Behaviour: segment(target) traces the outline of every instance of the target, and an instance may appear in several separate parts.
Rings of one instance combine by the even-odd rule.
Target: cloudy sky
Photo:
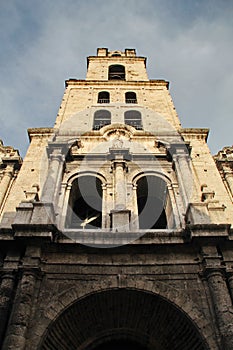
[[[1,78],[0,91],[0,137],[6,145],[13,145],[24,156],[28,143],[27,128],[53,126],[64,90],[64,80],[70,78],[84,79],[86,72],[86,56],[95,55],[97,47],[107,47],[111,50],[130,48],[136,48],[139,55],[148,57],[147,66],[150,79],[164,79],[170,81],[170,90],[183,127],[207,127],[211,129],[208,143],[213,154],[224,146],[233,144],[232,132],[233,128],[233,0],[227,0],[64,0],[2,0],[0,4],[0,74]]]

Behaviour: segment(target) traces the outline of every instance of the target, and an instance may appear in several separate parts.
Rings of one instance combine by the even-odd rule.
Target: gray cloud
[[[211,127],[209,143],[212,153],[226,145],[232,144],[232,135],[233,119],[231,113],[233,106],[232,90],[233,78],[232,59],[233,53],[232,40],[233,30],[231,18],[233,7],[228,1],[187,1],[117,0],[110,2],[105,0],[67,1],[52,1],[46,0],[42,2],[27,0],[23,2],[14,0],[0,4],[0,19],[5,30],[0,32],[1,48],[0,65],[1,81],[0,89],[1,121],[1,129],[0,136],[4,142],[20,149],[24,155],[27,145],[26,127],[53,126],[64,90],[64,80],[71,77],[84,78],[86,73],[86,56],[96,54],[96,47],[108,47],[112,49],[136,48],[138,54],[148,56],[148,69],[150,78],[163,78],[171,82],[171,93],[183,126],[188,127]]]

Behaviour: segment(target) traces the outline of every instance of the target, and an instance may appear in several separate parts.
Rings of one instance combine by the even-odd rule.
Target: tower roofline
[[[136,49],[131,48],[127,48],[123,51],[117,50],[109,51],[108,48],[97,48],[97,55],[95,56],[88,56],[87,59],[87,69],[89,65],[89,61],[93,59],[98,60],[96,59],[101,59],[101,60],[106,58],[107,59],[112,58],[118,60],[122,60],[132,58],[135,60],[143,60],[146,68],[146,66],[147,58],[143,56],[137,56],[136,53]]]

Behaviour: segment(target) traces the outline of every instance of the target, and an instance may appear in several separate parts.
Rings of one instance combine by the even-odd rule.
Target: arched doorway
[[[117,339],[113,339],[105,342],[93,348],[93,350],[147,350],[147,348],[140,344],[134,341],[126,339],[120,339],[122,340]]]
[[[209,348],[205,342],[194,322],[180,309],[169,301],[158,295],[137,290],[121,289],[114,289],[91,294],[84,298],[76,302],[69,307],[51,324],[38,349],[43,350],[126,350],[208,350]]]

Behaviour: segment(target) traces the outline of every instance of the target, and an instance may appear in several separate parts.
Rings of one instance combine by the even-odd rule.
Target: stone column
[[[4,263],[2,269],[1,277],[0,292],[0,313],[1,317],[0,324],[0,349],[2,345],[10,315],[11,309],[12,303],[13,305],[13,300],[15,293],[17,273],[19,264],[20,256],[20,252],[10,249],[4,259]]]
[[[223,271],[220,269],[215,269],[207,268],[206,273],[208,284],[210,291],[212,299],[217,322],[219,329],[221,337],[221,341],[222,349],[227,350],[233,350],[233,313],[232,302],[230,296],[224,277]]]
[[[223,167],[224,175],[225,179],[229,188],[231,194],[233,197],[233,170],[229,167],[225,166]]]
[[[106,184],[102,184],[102,201],[104,204],[103,208],[102,209],[102,223],[101,227],[103,228],[107,228],[108,227],[107,224],[107,186]]]
[[[14,304],[13,305],[11,318],[8,327],[4,343],[2,349],[5,350],[25,350],[26,340],[26,333],[28,328],[31,315],[34,294],[37,275],[38,272],[37,269],[28,269],[23,272],[21,280],[17,289],[17,291]]]
[[[0,349],[4,338],[4,333],[5,333],[9,317],[9,310],[11,303],[12,305],[12,300],[15,284],[15,273],[12,271],[5,271],[2,276],[2,279],[0,287],[0,314],[1,316],[0,321]]]
[[[42,202],[54,203],[54,201],[56,197],[56,193],[57,189],[59,186],[61,181],[62,171],[64,161],[64,157],[62,153],[62,149],[60,148],[54,148],[51,153],[49,159],[49,166],[47,174],[47,176],[43,189],[41,199]]]
[[[0,206],[2,205],[6,194],[9,187],[14,174],[14,164],[10,164],[6,166],[3,177],[0,183]]]
[[[72,187],[72,185],[70,184],[62,184],[63,194],[64,199],[62,205],[60,206],[62,209],[62,214],[60,219],[59,217],[59,227],[61,230],[65,228],[66,225],[70,226],[71,222],[72,213],[72,209],[69,205],[69,200]]]
[[[114,195],[115,203],[115,208],[116,210],[121,209],[125,209],[126,205],[126,193],[127,189],[126,188],[125,174],[126,164],[124,160],[123,162],[123,159],[119,157],[119,159],[115,159],[113,163],[114,174],[115,192],[115,197]]]
[[[40,246],[34,245],[33,244],[27,246],[25,254],[23,260],[23,264],[21,267],[21,275],[18,283],[17,288],[12,306],[11,314],[6,333],[5,339],[3,345],[2,350],[26,350],[26,337],[28,328],[32,319],[33,319],[32,312],[35,295],[36,287],[36,283],[40,277],[40,265],[41,251]]]
[[[127,192],[125,174],[126,166],[127,168],[126,163],[122,158],[123,157],[118,156],[113,162],[114,180],[115,189],[114,194],[114,201],[115,209],[111,211],[112,217],[112,228],[121,231],[128,231],[129,229],[129,210],[126,209],[126,198]]]
[[[233,271],[229,272],[228,271],[227,277],[229,289],[232,301],[233,304]]]
[[[170,147],[169,151],[172,156],[173,161],[175,166],[175,170],[177,177],[178,182],[180,191],[182,196],[185,210],[186,211],[188,204],[189,204],[192,193],[192,188],[194,184],[191,170],[190,165],[190,159],[187,148],[184,144],[175,144]]]
[[[132,204],[131,221],[131,229],[134,230],[138,230],[139,228],[139,218],[138,213],[137,196],[137,184],[133,184],[132,189]]]
[[[127,190],[125,174],[127,169],[127,160],[131,159],[128,149],[120,148],[110,149],[110,154],[108,155],[108,159],[111,160],[114,177],[114,209],[111,211],[112,225],[113,230],[118,231],[129,231],[130,211],[126,207],[126,202]]]

